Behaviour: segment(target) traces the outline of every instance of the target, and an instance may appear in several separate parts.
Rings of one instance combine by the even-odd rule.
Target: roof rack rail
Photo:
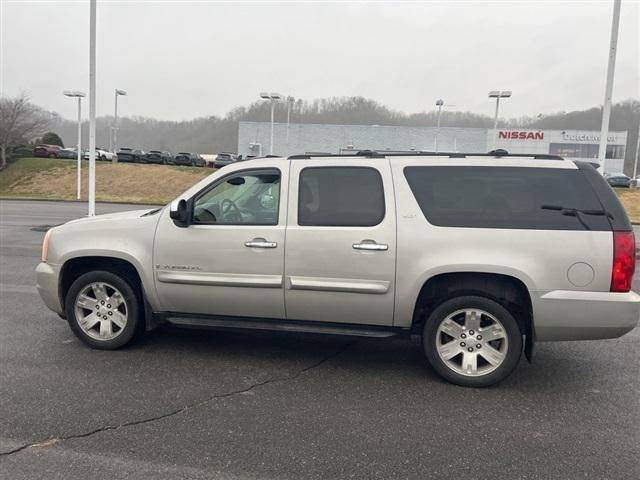
[[[513,158],[531,158],[541,160],[565,160],[561,156],[549,154],[510,153],[503,149],[496,149],[486,153],[462,152],[445,152],[423,151],[396,151],[374,150],[361,150],[346,154],[302,154],[289,156],[288,159],[308,159],[320,157],[337,158],[359,157],[372,158],[399,157],[408,156],[440,156],[452,158],[481,157],[487,157],[502,158],[506,157]]]

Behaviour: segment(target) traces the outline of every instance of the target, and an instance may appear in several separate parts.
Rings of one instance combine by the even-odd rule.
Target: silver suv
[[[516,366],[523,350],[530,361],[535,341],[584,340],[620,337],[636,326],[640,313],[640,296],[630,291],[635,265],[635,242],[630,222],[612,190],[591,165],[547,155],[389,154],[363,152],[350,156],[300,156],[256,159],[230,165],[201,181],[164,208],[79,219],[51,229],[44,239],[42,261],[37,268],[38,289],[47,306],[68,320],[72,330],[84,343],[99,349],[115,349],[129,343],[135,335],[159,324],[208,328],[282,330],[375,337],[420,333],[427,359],[437,373],[455,384],[484,387],[505,378]]]

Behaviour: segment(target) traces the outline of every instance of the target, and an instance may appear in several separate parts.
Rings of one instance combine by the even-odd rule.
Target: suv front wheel
[[[429,362],[436,372],[445,379],[455,384],[472,387],[485,387],[496,383],[507,377],[517,365],[522,352],[522,335],[517,322],[511,313],[500,304],[488,298],[477,296],[462,296],[445,301],[434,310],[425,323],[423,333],[423,347]]]
[[[106,271],[92,271],[82,275],[73,282],[66,295],[65,308],[70,326],[75,335],[86,344],[94,348],[111,350],[119,348],[130,342],[136,333],[140,320],[141,314],[140,301],[134,289],[128,280],[114,273]]]

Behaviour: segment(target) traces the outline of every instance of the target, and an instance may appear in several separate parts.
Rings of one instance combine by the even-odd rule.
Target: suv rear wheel
[[[436,372],[445,379],[455,384],[472,387],[485,387],[496,383],[507,377],[517,365],[522,352],[522,336],[519,326],[510,312],[498,303],[488,298],[477,296],[462,296],[448,300],[437,307],[431,314],[425,323],[423,334],[423,347],[429,362]]]
[[[66,312],[71,329],[78,338],[86,344],[94,348],[111,350],[119,348],[130,342],[139,328],[141,313],[140,302],[132,285],[124,278],[117,274],[105,271],[93,271],[84,274],[74,281],[67,293],[65,301]]]

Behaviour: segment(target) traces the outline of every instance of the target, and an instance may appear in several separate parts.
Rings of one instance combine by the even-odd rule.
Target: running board
[[[274,319],[263,319],[236,317],[212,316],[203,316],[187,314],[167,313],[154,313],[159,323],[166,323],[178,327],[224,330],[262,330],[286,332],[309,333],[329,334],[375,338],[386,338],[410,333],[408,329],[352,324],[344,324],[324,322],[300,321],[294,321]]]

